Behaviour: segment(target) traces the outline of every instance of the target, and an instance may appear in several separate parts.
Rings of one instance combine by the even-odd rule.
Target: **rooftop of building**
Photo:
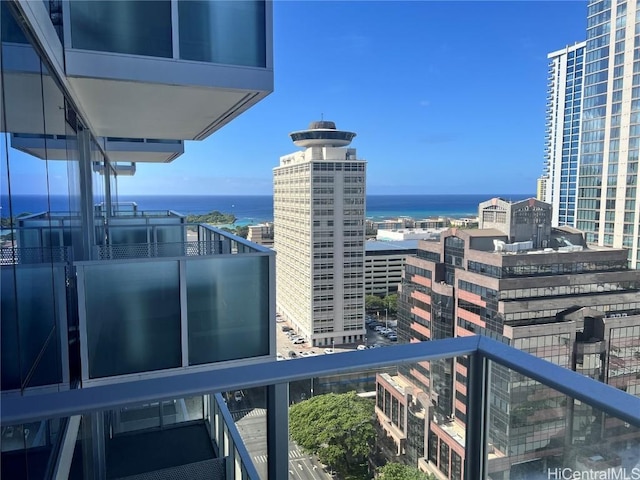
[[[407,240],[389,241],[373,240],[369,240],[365,242],[365,252],[372,252],[389,251],[391,250],[400,252],[413,250],[413,251],[417,250],[418,246],[418,240]]]
[[[406,393],[405,389],[412,387],[411,383],[401,376],[397,375],[390,375],[387,373],[383,373],[379,375],[389,384],[393,386],[396,390],[403,394]]]

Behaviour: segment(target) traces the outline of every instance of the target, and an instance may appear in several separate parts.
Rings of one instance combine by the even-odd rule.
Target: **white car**
[[[241,402],[243,399],[244,394],[240,391],[236,391],[234,394],[234,400],[237,402]]]
[[[331,348],[327,348],[325,349],[324,350],[324,354],[333,354],[334,352],[335,351]]]
[[[304,338],[300,337],[295,339],[291,342],[294,344],[301,344],[306,343],[306,340]]]
[[[367,348],[367,346],[365,345],[358,345],[357,350],[366,350]]]

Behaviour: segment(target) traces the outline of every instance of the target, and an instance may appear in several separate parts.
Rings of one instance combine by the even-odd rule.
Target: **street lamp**
[[[385,328],[389,329],[388,328],[388,310],[389,309],[385,308]]]

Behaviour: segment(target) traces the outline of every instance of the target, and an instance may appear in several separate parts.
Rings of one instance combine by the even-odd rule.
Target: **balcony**
[[[61,12],[56,12],[57,32],[44,2],[25,2],[16,7],[29,24],[36,25],[49,44],[57,72],[73,95],[84,119],[92,119],[92,131],[100,137],[150,138],[176,140],[202,140],[273,92],[272,43],[272,7],[270,1],[233,2],[199,1],[166,1],[133,1],[129,2],[87,1],[61,2]],[[17,43],[5,45],[3,52],[4,82],[32,82],[40,73],[26,69],[28,45]],[[25,108],[34,102],[25,96],[10,101]],[[64,134],[64,125],[60,125],[62,131],[52,133]]]
[[[30,388],[69,388],[75,366],[84,384],[107,383],[128,375],[171,375],[230,361],[254,361],[272,356],[270,326],[274,313],[274,252],[244,239],[207,225],[187,224],[184,217],[171,211],[140,212],[135,205],[112,204],[112,216],[101,216],[104,207],[97,206],[94,227],[95,240],[90,258],[79,262],[76,238],[81,235],[80,218],[70,214],[43,213],[20,218],[14,232],[15,246],[1,246],[2,284],[2,389],[20,391]],[[69,352],[68,332],[71,327],[81,348],[76,359]]]
[[[267,439],[269,478],[289,478],[286,398],[278,397],[289,383],[329,375],[450,358],[466,359],[466,422],[450,418],[438,425],[428,405],[427,414],[431,420],[430,432],[440,436],[440,452],[463,451],[462,464],[454,462],[454,455],[432,454],[429,440],[420,462],[426,469],[441,472],[449,467],[448,461],[466,479],[475,480],[509,474],[529,479],[544,478],[549,468],[581,470],[586,462],[596,462],[598,458],[615,460],[615,468],[631,468],[640,456],[640,399],[614,388],[487,338],[476,336],[410,344],[356,352],[250,365],[228,365],[214,371],[190,371],[178,376],[146,379],[132,378],[120,383],[39,395],[4,399],[0,407],[2,424],[17,429],[31,422],[70,418],[79,415],[88,418],[132,406],[202,395],[218,399],[217,421],[205,414],[204,423],[215,440],[232,437],[236,447],[218,449],[222,457],[233,456],[226,464],[236,465],[220,477],[210,471],[211,478],[258,478],[254,464],[256,457],[233,431],[233,423],[225,405],[218,393],[267,386]],[[512,422],[506,450],[497,421],[502,407],[496,402],[504,391],[504,381],[510,377],[513,383],[509,402],[520,402],[512,415],[520,420]],[[26,461],[36,461],[31,457],[25,457]],[[571,430],[572,421],[577,429]]]

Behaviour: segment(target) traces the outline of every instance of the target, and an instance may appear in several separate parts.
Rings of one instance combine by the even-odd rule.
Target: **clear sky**
[[[323,114],[325,119],[335,121],[338,127],[358,133],[352,144],[368,163],[368,194],[514,193],[535,193],[535,180],[542,172],[548,53],[585,39],[587,1],[408,1],[274,1],[274,52],[275,92],[203,142],[187,142],[184,155],[170,164],[139,164],[135,177],[119,179],[119,194],[270,194],[272,190],[272,170],[281,156],[296,150],[287,133],[305,128]]]

